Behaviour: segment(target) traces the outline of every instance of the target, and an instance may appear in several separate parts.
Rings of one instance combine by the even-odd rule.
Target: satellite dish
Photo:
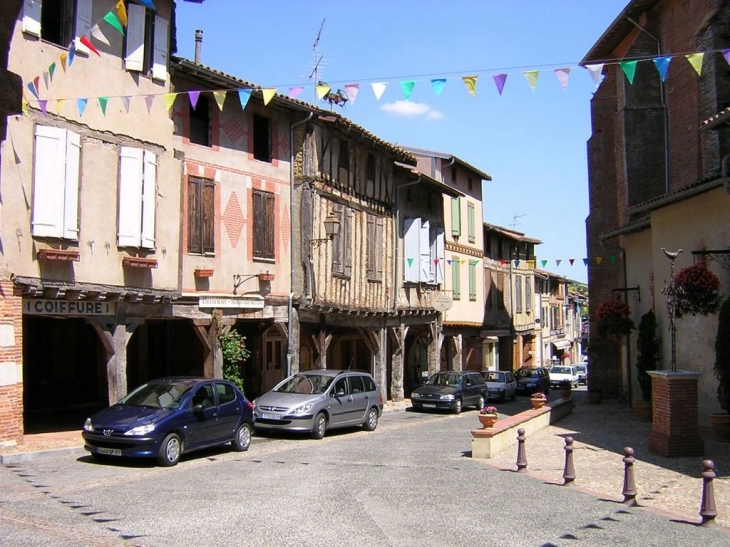
[[[440,312],[444,312],[450,309],[453,305],[453,301],[451,297],[445,294],[439,294],[432,299],[432,304],[435,309]]]

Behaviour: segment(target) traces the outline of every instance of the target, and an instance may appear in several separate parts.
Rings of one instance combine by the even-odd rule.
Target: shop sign
[[[23,304],[23,313],[27,315],[51,315],[74,316],[107,316],[116,314],[116,302],[94,301],[84,301],[82,300],[76,301],[41,299],[24,299]]]
[[[199,298],[199,308],[216,308],[255,309],[264,309],[264,299],[258,296],[217,297],[207,296]]]

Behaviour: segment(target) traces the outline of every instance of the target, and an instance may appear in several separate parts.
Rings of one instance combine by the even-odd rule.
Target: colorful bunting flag
[[[276,88],[268,88],[264,89],[261,89],[263,96],[264,105],[267,105],[269,103],[276,93]]]
[[[39,99],[39,95],[37,89],[37,84],[33,82],[28,82],[27,86],[30,91],[36,98],[37,99]],[[38,80],[38,78],[35,79]]]
[[[152,0],[138,0],[142,3],[154,10],[156,10],[156,8],[153,3]]]
[[[131,100],[131,97],[127,96],[122,96],[121,99],[126,112],[127,113],[129,113]]]
[[[669,64],[671,60],[671,57],[665,57],[660,57],[653,59],[654,64],[658,71],[663,83],[666,79]]]
[[[49,87],[49,75],[48,71],[44,71],[43,74],[43,78],[46,89],[50,88]]]
[[[523,72],[523,73],[529,85],[533,92],[536,90],[537,81],[539,76],[539,70],[527,70]]]
[[[60,60],[64,73],[66,72],[67,64],[68,54],[64,52],[60,56]]]
[[[111,46],[109,41],[100,28],[97,24],[92,27],[90,31],[91,35],[98,41],[103,43],[108,46]]]
[[[84,35],[79,39],[81,43],[87,47],[90,51],[92,51],[99,56],[101,56],[98,50],[96,49],[87,36]]]
[[[562,259],[556,259],[556,266],[560,266],[560,264],[562,261]]]
[[[563,90],[567,90],[569,76],[571,69],[569,68],[559,68],[554,71],[559,82]]]
[[[243,90],[239,90],[238,95],[239,93],[239,100],[241,104],[241,109],[244,110],[250,98],[252,91],[251,89],[245,89]]]
[[[345,90],[348,95],[351,106],[354,103],[359,91],[359,84],[345,84]]]
[[[316,85],[315,90],[316,90],[316,94],[319,100],[322,100],[327,93],[331,90],[331,87],[327,84],[326,84],[321,83]]]
[[[726,50],[722,50],[723,57],[724,57],[726,61],[730,64],[730,49],[724,49]]]
[[[603,257],[598,256],[597,258],[596,256],[596,261],[597,265],[599,265],[600,266],[603,259]]]
[[[224,110],[223,109],[226,96],[226,92],[224,91],[214,91],[213,94],[220,111]]]
[[[120,20],[113,12],[114,11],[110,11],[104,16],[103,20],[115,29],[124,37],[124,29]],[[126,27],[126,22],[125,25]]]
[[[56,67],[56,63],[54,62],[49,66],[49,70],[48,70],[51,82],[52,82],[54,75]]]
[[[108,97],[99,97],[98,100],[99,105],[103,115],[105,116],[106,114],[106,109],[108,101]]]
[[[148,112],[149,113],[151,113],[151,110],[155,99],[155,95],[146,95],[145,97],[145,101]]]
[[[198,100],[199,100],[200,92],[199,90],[192,90],[194,91],[189,91],[188,94],[193,111],[194,110],[196,109]]]
[[[407,261],[409,269],[411,266],[412,268],[413,260],[415,259],[411,258],[408,258]]]
[[[613,256],[613,255],[609,257],[609,263],[613,265],[616,261],[616,256]]]
[[[65,101],[65,99],[57,99],[56,102],[57,109],[56,110],[58,114],[60,114],[62,107]]]
[[[602,80],[602,74],[604,63],[598,63],[600,64],[588,65],[584,66],[589,72],[594,82],[596,89],[598,88]]]
[[[546,260],[542,260],[540,261],[543,268],[545,268],[547,264],[548,261]]]
[[[623,71],[630,84],[633,84],[634,76],[635,76],[636,68],[638,61],[623,61],[619,62],[619,65]]]
[[[28,106],[29,108],[28,101],[24,98],[26,97],[22,97],[21,102],[21,109],[23,113],[23,114],[27,115],[28,113]],[[16,163],[20,163],[18,162],[16,161]],[[16,157],[17,159],[17,154]]]
[[[514,265],[515,267],[519,267],[520,261],[521,260],[514,260]]]
[[[416,83],[413,79],[408,81],[400,81],[401,88],[407,101],[409,100]]]
[[[585,266],[587,266],[588,262],[588,258],[583,258],[584,267]]]
[[[124,0],[119,0],[115,7],[116,11],[117,11],[117,15],[123,26],[126,27],[128,24],[127,14],[125,5]]]
[[[435,95],[439,96],[442,92],[446,82],[446,79],[431,79],[431,83],[433,91],[434,91]]]
[[[571,258],[569,260],[570,265],[573,266],[575,259]]]
[[[75,57],[76,51],[75,46],[76,45],[72,43],[69,49],[68,60],[68,64],[69,68],[73,64]]]
[[[78,112],[80,117],[82,117],[86,108],[88,100],[85,98],[80,98],[78,99],[77,100],[77,106]]]
[[[472,97],[475,97],[476,90],[476,86],[478,77],[476,74],[472,76],[462,76],[462,80],[468,91]]]
[[[165,105],[166,110],[169,111],[173,105],[175,101],[177,94],[178,93],[167,93],[163,95],[163,98]]]
[[[386,88],[387,84],[386,82],[379,82],[375,83],[372,83],[371,86],[373,91],[376,98],[376,100],[380,100]]]
[[[493,76],[493,78],[499,94],[501,97],[503,90],[508,75],[506,74],[497,74]]]
[[[289,95],[288,93],[289,98],[294,99],[304,90],[304,87],[300,86],[296,86],[298,87],[290,87],[289,90]]]
[[[39,106],[40,104],[42,114],[45,115],[47,114],[47,100],[39,100]]]
[[[699,76],[701,76],[703,58],[705,53],[695,53],[691,54],[685,55],[686,58],[691,65]]]

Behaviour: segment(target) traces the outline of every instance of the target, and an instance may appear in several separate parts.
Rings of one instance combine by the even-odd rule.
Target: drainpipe
[[[294,244],[295,233],[294,182],[294,128],[312,119],[315,111],[310,111],[307,117],[297,122],[293,123],[290,127],[290,213],[290,290],[288,298],[288,339],[285,378],[291,374],[291,361],[293,350],[292,324],[293,310],[293,302],[295,278],[295,267]]]

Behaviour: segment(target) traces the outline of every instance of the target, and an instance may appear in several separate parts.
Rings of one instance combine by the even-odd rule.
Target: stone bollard
[[[575,476],[575,471],[573,461],[573,446],[574,439],[569,436],[565,438],[565,464],[563,476],[564,480],[563,486],[571,486],[574,484]]]
[[[517,439],[518,443],[517,459],[516,463],[517,467],[517,472],[527,472],[527,463],[525,447],[525,429],[521,428],[517,431],[518,433]]]
[[[715,465],[712,460],[704,460],[702,463],[704,470],[702,474],[703,482],[703,488],[700,515],[702,519],[700,526],[709,527],[717,526],[715,519],[717,515],[714,493],[714,487],[713,480],[716,476],[714,471]]]
[[[622,493],[624,497],[623,504],[630,506],[637,506],[638,504],[636,500],[637,491],[636,490],[633,464],[635,463],[634,452],[633,448],[625,446],[623,462],[625,463],[624,482]]]

